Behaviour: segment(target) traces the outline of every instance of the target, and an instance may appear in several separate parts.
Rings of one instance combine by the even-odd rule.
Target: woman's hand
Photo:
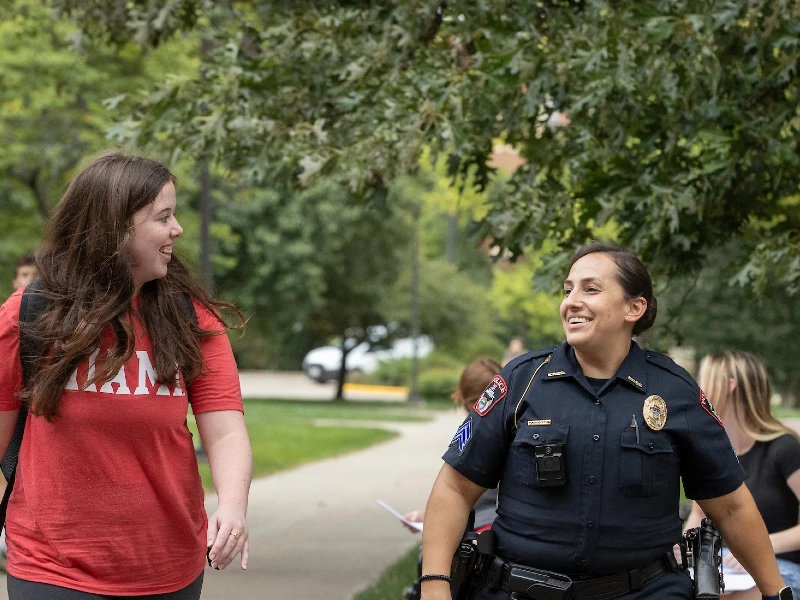
[[[416,523],[422,523],[424,519],[424,510],[414,510],[404,515],[404,518],[408,521]],[[407,524],[403,522],[403,526],[407,528],[410,532],[415,533],[419,533],[420,531],[414,527]]]
[[[207,544],[210,549],[208,556],[212,567],[219,569],[225,569],[234,559],[241,552],[241,569],[247,569],[249,546],[248,531],[244,514],[221,507],[209,518]]]
[[[213,480],[218,499],[218,508],[209,519],[207,540],[210,547],[208,557],[213,567],[223,569],[241,552],[241,568],[246,570],[249,550],[248,532],[245,518],[247,509],[249,486],[252,474],[252,452],[241,412],[232,410],[197,413],[195,417],[203,444],[206,450]]]

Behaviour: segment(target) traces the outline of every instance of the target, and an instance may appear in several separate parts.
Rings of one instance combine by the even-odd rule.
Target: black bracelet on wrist
[[[451,578],[449,576],[441,574],[426,574],[421,576],[420,576],[418,581],[421,582],[425,580],[443,580],[449,583],[451,582]]]

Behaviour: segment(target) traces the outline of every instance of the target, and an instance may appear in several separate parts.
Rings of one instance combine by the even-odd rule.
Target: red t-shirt
[[[189,399],[182,378],[176,386],[154,384],[152,341],[134,318],[136,339],[135,354],[111,382],[84,387],[97,355],[106,351],[111,341],[110,326],[102,338],[100,349],[79,367],[66,386],[60,405],[60,416],[51,423],[29,414],[7,518],[8,572],[18,578],[99,594],[136,595],[167,593],[186,587],[201,573],[205,565],[207,519],[192,437],[185,423],[189,401],[195,414],[224,410],[243,410],[238,375],[228,338],[224,333],[200,340],[205,363],[202,375],[192,382]],[[22,382],[18,324],[21,290],[0,306],[0,411],[17,409]],[[200,327],[222,331],[222,325],[205,309],[195,302]]]

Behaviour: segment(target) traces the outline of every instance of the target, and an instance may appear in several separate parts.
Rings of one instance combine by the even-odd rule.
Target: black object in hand
[[[211,566],[212,566],[212,560],[210,557],[210,553],[211,547],[210,545],[207,549],[207,557],[208,565]],[[217,566],[218,567],[214,567],[214,569],[219,570],[221,569]]]

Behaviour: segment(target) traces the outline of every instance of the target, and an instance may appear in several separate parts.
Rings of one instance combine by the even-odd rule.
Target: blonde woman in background
[[[723,353],[705,357],[701,362],[698,380],[720,417],[746,475],[746,483],[765,522],[783,580],[793,589],[794,597],[800,597],[800,526],[797,521],[800,507],[800,442],[796,433],[779,422],[770,412],[771,387],[765,368],[758,358],[751,353],[738,351],[728,351]],[[746,591],[723,594],[725,598],[740,600],[761,599],[761,594],[754,588]],[[699,506],[695,502],[685,528],[696,527],[704,515]],[[723,562],[733,569],[741,569],[740,563],[728,552]]]

